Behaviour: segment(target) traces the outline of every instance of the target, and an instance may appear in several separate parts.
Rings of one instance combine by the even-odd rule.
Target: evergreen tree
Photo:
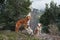
[[[49,8],[47,3],[46,6],[44,14],[41,16],[40,21],[41,22],[45,25],[47,26],[47,25],[51,23],[55,23],[56,21],[56,19],[59,13],[58,14],[59,9],[57,5],[55,4],[57,3],[52,2],[50,4],[50,8]],[[58,11],[57,12],[57,10],[58,10]]]
[[[29,7],[31,3],[30,0],[8,0],[6,1],[6,4],[4,4],[3,8],[2,8],[3,10],[2,10],[0,15],[2,16],[0,18],[2,18],[2,20],[0,20],[0,24],[1,24],[1,21],[2,23],[5,23],[6,27],[8,27],[7,29],[9,29],[9,26],[15,26],[15,24],[17,20],[21,19],[22,18],[26,17],[26,15],[30,12],[30,8]],[[3,20],[3,21],[2,21]]]
[[[60,7],[58,6],[57,5],[57,4],[52,1],[51,0],[50,6],[49,8],[47,3],[46,6],[44,14],[40,17],[40,23],[41,23],[45,26],[47,26],[47,29],[49,29],[51,34],[55,34],[53,35],[59,34],[59,31],[57,30],[60,30],[60,25],[59,27],[60,23],[59,19],[60,21],[60,15],[59,17],[60,13],[59,10],[60,12]],[[42,28],[46,29],[46,27],[44,27]]]

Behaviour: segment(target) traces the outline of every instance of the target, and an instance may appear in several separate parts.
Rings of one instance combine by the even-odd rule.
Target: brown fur
[[[16,24],[15,31],[18,32],[20,27],[21,27],[22,23],[23,24],[25,29],[27,28],[27,23],[30,19],[30,16],[26,16],[28,17],[21,19],[16,22]]]

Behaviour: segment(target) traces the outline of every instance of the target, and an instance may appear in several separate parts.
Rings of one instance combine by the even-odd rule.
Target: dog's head
[[[38,23],[38,26],[42,26],[42,24],[40,23]]]
[[[29,21],[31,18],[31,16],[26,16],[26,17]]]

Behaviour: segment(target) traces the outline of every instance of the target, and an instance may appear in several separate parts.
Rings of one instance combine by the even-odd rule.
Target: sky
[[[41,9],[39,10],[44,9],[45,9],[45,3],[49,3],[48,4],[52,1],[50,0],[29,0],[33,2],[32,3],[30,7],[31,8]],[[52,0],[56,3],[57,3],[58,6],[60,4],[60,0]]]

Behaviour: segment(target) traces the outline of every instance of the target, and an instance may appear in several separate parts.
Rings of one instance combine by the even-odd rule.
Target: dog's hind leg
[[[21,24],[16,24],[15,31],[18,32],[20,27],[21,27]]]

